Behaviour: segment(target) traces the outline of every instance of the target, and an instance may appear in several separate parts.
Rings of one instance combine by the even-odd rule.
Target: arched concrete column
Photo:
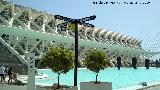
[[[136,44],[134,43],[138,42],[137,38],[135,38],[132,42],[132,44],[135,48],[136,46]]]
[[[142,42],[142,40],[138,39],[140,40],[135,40],[133,43],[134,46],[137,47],[142,47],[140,45]]]
[[[137,40],[137,42],[135,42],[136,47],[137,46],[141,44],[142,42],[142,40]]]
[[[105,43],[107,40],[107,39],[106,35],[108,31],[104,30],[103,29],[100,33],[101,40],[102,39]]]
[[[83,62],[83,60],[78,60],[79,63],[81,67],[84,67],[85,66]]]
[[[114,32],[110,31],[109,30],[106,34],[106,37],[109,42],[111,42],[111,37]]]
[[[109,62],[111,66],[111,67],[115,67],[115,66],[112,61],[109,61]]]
[[[87,29],[86,28],[86,27],[82,25],[78,25],[78,29],[80,38],[84,39],[88,39],[86,33],[85,33]]]
[[[115,41],[116,39],[116,43],[117,41],[120,45],[121,43],[121,41],[120,40],[123,35],[119,33],[116,37]]]
[[[55,34],[59,35],[57,31],[57,26],[58,22],[52,15],[48,15],[46,14],[48,18],[46,22],[45,23],[45,27],[49,28],[47,29],[49,30],[45,32],[47,33]],[[68,31],[68,29],[66,32],[69,37]]]
[[[114,32],[111,37],[112,42],[113,41],[116,41],[116,38],[119,33]]]
[[[106,35],[108,31],[109,30],[105,30],[101,29],[103,30],[100,32],[100,37],[103,37],[101,38],[106,39],[107,38]]]
[[[101,29],[95,28],[94,29],[92,35],[95,39],[96,41],[100,42],[101,40],[97,34],[100,30],[101,32]]]
[[[131,46],[132,46],[132,42],[131,44],[133,38],[134,39],[133,37],[132,37],[128,37],[127,40],[128,45]]]
[[[121,39],[120,38],[120,42],[123,44],[127,44],[125,42],[127,41],[125,41],[127,37],[126,35],[123,35]]]
[[[141,46],[142,40],[141,40],[135,44],[138,46],[136,47],[141,48]]]
[[[34,12],[33,10],[32,15],[31,24],[30,25],[32,30],[40,31],[41,32],[45,32],[45,22],[46,22],[48,17],[47,17],[45,13],[39,12]]]
[[[125,44],[128,45],[129,45],[127,41],[129,38],[129,36],[126,36],[124,39]]]
[[[130,46],[133,46],[133,44],[132,44],[135,39],[136,38],[131,37],[128,41]]]
[[[124,57],[126,55],[122,55],[121,58],[121,65],[122,67],[126,67]]]
[[[99,32],[96,32],[97,37],[100,39],[102,39],[101,34],[101,32],[105,31],[101,28],[97,31]]]
[[[95,37],[94,39],[93,34],[94,28],[88,27],[87,26],[85,31],[87,38],[91,40],[95,40]]]
[[[133,37],[128,36],[125,41],[126,41],[127,44],[130,45],[129,42],[129,40]]]

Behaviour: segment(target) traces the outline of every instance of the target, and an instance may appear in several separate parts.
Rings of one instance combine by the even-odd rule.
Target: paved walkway
[[[117,89],[113,89],[116,90],[158,90],[156,89],[151,89],[158,86],[160,87],[160,81],[156,81],[154,82],[147,83],[147,86],[138,85],[129,87],[125,87]]]
[[[18,75],[17,78],[17,80],[19,80],[24,83],[27,83],[28,75]],[[48,76],[44,74],[38,74],[40,75],[36,75],[35,78],[36,79],[43,79],[48,78]],[[4,82],[0,82],[0,84],[6,84],[8,83],[9,78],[10,77],[6,76],[5,81],[5,83]],[[12,80],[13,82],[15,81],[13,80]]]

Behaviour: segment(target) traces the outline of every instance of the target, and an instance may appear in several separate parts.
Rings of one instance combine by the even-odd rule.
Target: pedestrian
[[[8,74],[8,65],[6,65],[4,72],[4,81],[5,83],[5,79]]]
[[[8,65],[6,65],[4,73],[6,74],[7,77],[8,71]]]
[[[1,81],[0,82],[4,82],[3,81],[5,82],[5,69],[4,64],[0,66],[0,73]]]
[[[10,84],[10,80],[12,84],[13,75],[12,77],[12,67],[10,66],[8,70],[8,74],[9,78],[8,80],[8,84]]]
[[[3,76],[2,73],[3,75],[2,69],[3,71],[3,67],[1,65],[0,68],[0,75],[1,79],[0,82],[2,82],[2,78]]]
[[[14,82],[17,82],[17,79],[18,73],[16,72],[11,73],[14,75],[12,75]]]

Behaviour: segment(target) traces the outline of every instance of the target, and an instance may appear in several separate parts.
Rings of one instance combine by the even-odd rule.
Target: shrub
[[[65,73],[64,74],[66,73],[73,68],[73,60],[74,56],[73,52],[69,49],[62,47],[55,47],[57,48],[50,47],[48,51],[43,55],[42,60],[42,61],[44,64],[45,65],[52,69],[53,72],[58,74],[58,83],[57,88],[61,87],[60,86],[59,81],[59,77],[61,73]]]
[[[105,55],[107,54],[102,51],[98,50],[90,50],[86,52],[85,55],[86,55],[84,63],[87,68],[88,69],[96,73],[96,85],[97,83],[97,79],[99,71],[105,69],[107,66],[108,68],[109,60],[109,59],[107,55]]]

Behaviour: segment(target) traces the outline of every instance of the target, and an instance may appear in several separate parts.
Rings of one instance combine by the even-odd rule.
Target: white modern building
[[[49,46],[53,46],[56,47],[62,45],[73,50],[74,52],[74,31],[72,30],[61,31],[61,28],[57,27],[57,25],[60,25],[65,22],[65,21],[57,19],[54,18],[54,15],[49,14],[45,12],[39,11],[36,10],[31,8],[18,5],[8,2],[1,0],[0,1],[0,45],[3,52],[5,48],[10,53],[6,55],[0,55],[5,57],[9,55],[13,58],[13,57],[19,61],[18,65],[27,65],[27,60],[26,62],[29,53],[35,53],[36,64],[40,66],[40,62],[37,61],[41,60],[41,58],[42,54],[47,51]],[[110,66],[115,66],[116,62],[116,59],[119,55],[122,59],[122,65],[125,66],[129,66],[133,57],[136,57],[139,63],[138,62],[139,67],[141,63],[145,58],[148,58],[154,55],[159,54],[158,52],[152,52],[146,51],[141,48],[141,43],[142,41],[136,38],[109,30],[101,28],[94,27],[94,28],[81,25],[78,25],[79,35],[79,60],[80,64],[83,64],[84,57],[84,53],[88,50],[93,48],[105,51],[108,56],[109,56],[111,60],[110,62]],[[0,52],[4,54],[6,53]]]

